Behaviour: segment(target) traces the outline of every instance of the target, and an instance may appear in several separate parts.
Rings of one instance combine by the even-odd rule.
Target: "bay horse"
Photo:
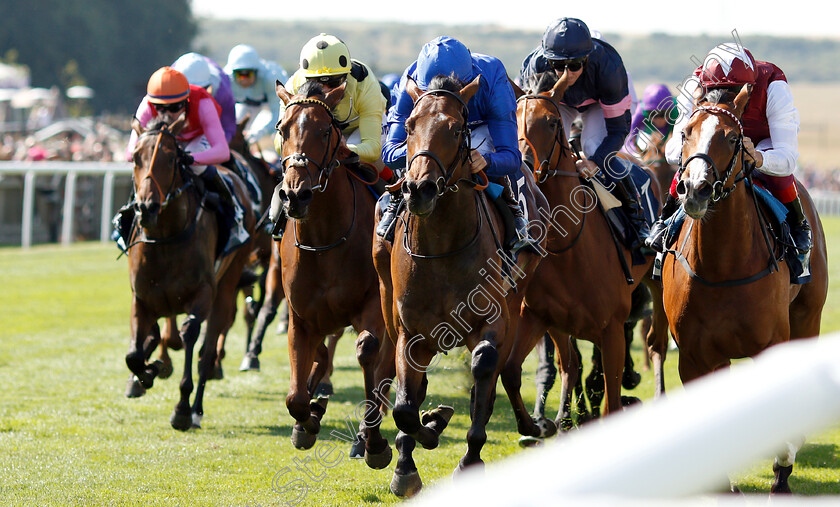
[[[767,221],[761,218],[763,211],[745,182],[752,180],[753,174],[745,161],[743,126],[740,119],[752,89],[746,84],[737,94],[723,89],[713,90],[697,100],[697,106],[685,128],[678,191],[680,203],[687,216],[673,250],[669,250],[662,269],[665,308],[673,335],[679,346],[679,373],[684,384],[703,375],[728,367],[732,359],[751,357],[772,346],[792,339],[818,336],[828,285],[826,245],[822,225],[807,191],[796,182],[812,230],[813,246],[810,256],[810,283],[792,284],[787,263],[780,259],[782,242],[770,239],[779,231],[767,232]],[[777,456],[773,466],[775,477],[771,493],[791,492],[788,481],[800,442]]]
[[[540,264],[524,295],[524,305],[515,347],[501,376],[515,412],[519,433],[531,437],[550,437],[557,429],[571,426],[569,403],[571,390],[577,383],[578,359],[571,348],[569,335],[588,340],[601,350],[606,396],[605,415],[622,409],[620,390],[625,357],[625,324],[631,309],[632,292],[642,279],[654,297],[654,332],[664,333],[666,323],[661,302],[661,288],[647,277],[653,263],[653,257],[646,257],[646,264],[631,266],[630,251],[621,246],[621,253],[630,268],[632,280],[625,277],[605,214],[598,205],[595,191],[582,183],[564,129],[559,103],[568,87],[568,72],[559,78],[551,71],[537,76],[525,86],[531,93],[519,95],[517,114],[520,146],[525,162],[533,169],[540,188],[551,206],[551,217],[546,249],[548,255]],[[530,416],[520,395],[522,362],[547,330],[555,344],[560,358],[561,380],[561,408],[554,422]],[[655,196],[659,194],[657,185],[653,185]]]
[[[233,321],[235,292],[250,251],[249,243],[217,261],[216,254],[219,239],[217,219],[199,194],[183,161],[184,154],[176,139],[186,120],[183,115],[168,126],[162,122],[155,121],[145,130],[136,119],[132,126],[139,136],[134,152],[135,211],[139,225],[132,236],[128,253],[132,293],[131,338],[125,362],[144,388],[150,388],[159,372],[159,364],[145,362],[161,340],[157,319],[172,318],[181,313],[188,314],[179,333],[185,348],[184,370],[180,386],[181,396],[170,420],[172,426],[180,431],[199,426],[203,415],[203,397],[206,382],[213,372],[218,335],[228,330]],[[207,325],[203,350],[199,364],[199,375],[194,404],[190,407],[190,397],[194,386],[192,375],[192,357],[202,324],[206,319]],[[232,174],[237,199],[248,202],[244,185]],[[246,205],[244,223],[252,235],[255,220],[252,212]]]
[[[330,367],[324,336],[339,332],[350,324],[359,333],[356,342],[356,355],[363,372],[366,402],[362,432],[365,461],[371,468],[380,469],[391,463],[392,449],[379,430],[387,395],[383,388],[383,381],[390,385],[394,368],[393,347],[387,335],[381,311],[378,281],[371,256],[375,199],[364,183],[353,176],[342,161],[350,159],[351,152],[343,141],[339,124],[331,112],[343,96],[345,85],[326,91],[318,81],[306,82],[293,97],[278,80],[276,87],[277,96],[285,105],[285,111],[278,125],[283,141],[281,164],[285,176],[275,191],[290,221],[279,245],[283,286],[290,310],[288,337],[291,376],[286,405],[295,422],[291,438],[295,448],[308,449],[314,445],[327,404],[326,397],[314,401],[316,387]]]
[[[418,412],[426,397],[429,365],[436,354],[464,345],[472,352],[471,372],[474,380],[470,405],[471,426],[467,434],[468,449],[456,468],[456,473],[468,467],[484,467],[480,452],[487,438],[485,428],[493,409],[498,375],[513,346],[514,332],[524,289],[539,260],[539,255],[520,251],[518,266],[502,250],[503,227],[499,215],[490,212],[489,201],[471,175],[467,103],[479,89],[481,76],[464,86],[453,78],[435,77],[424,94],[412,79],[405,88],[415,105],[405,124],[407,135],[407,172],[400,187],[409,211],[399,216],[392,244],[375,237],[374,259],[381,283],[382,307],[390,335],[396,338],[397,395],[392,412],[399,431],[396,441],[399,457],[389,489],[397,496],[413,496],[423,485],[412,455],[417,441],[426,449],[435,448],[455,409],[444,405],[422,413]],[[510,268],[512,278],[503,278],[504,265]],[[532,179],[532,195],[542,198]],[[538,216],[532,202],[530,217]]]

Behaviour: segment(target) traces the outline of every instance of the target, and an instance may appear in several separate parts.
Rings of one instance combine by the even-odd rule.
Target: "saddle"
[[[777,244],[782,245],[784,249],[784,258],[788,265],[790,274],[790,283],[795,284],[804,284],[809,282],[811,278],[810,269],[810,252],[801,255],[794,247],[787,218],[788,212],[786,207],[767,190],[760,185],[744,180],[748,189],[754,188],[756,197],[763,206],[759,208],[766,219],[770,221]],[[687,215],[681,206],[666,222],[666,234],[664,242],[667,249],[671,249],[678,238]],[[657,256],[657,264],[661,264]],[[769,215],[764,210],[769,210]]]

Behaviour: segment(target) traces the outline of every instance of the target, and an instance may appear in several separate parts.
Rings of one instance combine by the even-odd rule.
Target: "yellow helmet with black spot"
[[[335,36],[323,33],[309,40],[302,49],[300,56],[300,68],[303,75],[308,78],[315,77],[335,76],[349,73],[351,69],[350,53],[345,43]]]

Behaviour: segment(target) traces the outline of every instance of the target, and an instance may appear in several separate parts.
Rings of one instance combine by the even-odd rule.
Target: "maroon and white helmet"
[[[756,79],[756,63],[750,51],[738,44],[732,43],[725,43],[717,46],[710,51],[705,59],[702,67],[698,71],[702,86],[707,89],[749,84],[754,84]]]

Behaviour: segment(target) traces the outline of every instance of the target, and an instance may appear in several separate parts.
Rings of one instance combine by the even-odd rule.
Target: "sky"
[[[191,0],[195,17],[264,19],[307,20],[325,19],[460,24],[493,24],[505,27],[530,29],[542,31],[552,19],[565,16],[581,18],[590,28],[606,32],[629,34],[645,34],[660,32],[682,35],[729,34],[734,28],[742,35],[766,35],[840,38],[840,31],[834,15],[826,12],[831,3],[818,0],[704,0],[672,0],[665,2],[646,0],[583,0],[561,8],[559,1],[529,0],[521,4],[501,1],[485,2],[484,6],[497,5],[501,7],[475,8],[476,2],[468,0],[423,0],[419,2],[358,0],[308,2],[283,0]]]

